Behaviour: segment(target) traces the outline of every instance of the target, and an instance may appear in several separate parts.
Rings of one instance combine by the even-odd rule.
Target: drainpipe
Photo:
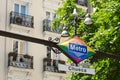
[[[4,70],[5,70],[4,73],[4,80],[7,80],[7,70],[8,66],[7,68],[8,64],[6,63],[8,63],[7,59],[8,60],[7,56],[8,58],[8,55],[6,51],[6,49],[7,43],[6,45],[7,41],[7,37],[5,37],[4,40],[5,40],[4,45],[4,67],[5,65]],[[6,4],[5,8],[6,6],[5,11],[5,23],[4,28],[5,26],[5,31],[7,31],[7,10],[8,4],[8,0],[4,0],[6,1],[5,4],[6,2],[5,6]]]

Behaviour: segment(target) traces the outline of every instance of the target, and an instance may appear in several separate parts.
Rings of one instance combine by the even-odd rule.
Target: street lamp
[[[73,15],[74,19],[72,23],[74,24],[74,35],[77,35],[77,27],[76,22],[77,16],[78,18],[79,19],[84,19],[80,17],[82,16],[80,16],[79,18],[77,13],[75,8],[74,10],[73,10]],[[84,24],[89,25],[93,23],[89,13],[87,13],[84,20]],[[63,32],[61,34],[62,37],[68,37],[69,35],[67,30],[66,27],[63,27]]]
[[[65,26],[64,25],[63,30],[61,34],[61,37],[68,37],[69,35],[69,34]]]
[[[87,25],[91,25],[93,23],[89,13],[88,14],[87,12],[86,17],[84,21],[85,24]]]

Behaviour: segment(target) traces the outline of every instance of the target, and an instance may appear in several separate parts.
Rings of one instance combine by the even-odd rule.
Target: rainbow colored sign
[[[91,48],[89,46],[88,47],[86,43],[77,36],[74,36],[73,38],[66,41],[58,44],[58,45],[62,50],[66,52],[66,54],[70,59],[71,57],[71,61],[72,60],[76,63],[78,63],[85,59],[86,59],[91,56],[95,54],[95,51]]]

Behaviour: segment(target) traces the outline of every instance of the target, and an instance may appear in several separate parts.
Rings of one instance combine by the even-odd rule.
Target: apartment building
[[[51,47],[26,41],[10,38],[0,36],[0,60],[1,62],[0,67],[0,71],[1,75],[0,76],[0,80],[64,80],[66,76],[66,72],[64,71],[59,71],[56,65],[57,63],[65,64],[67,58],[63,54],[59,54],[60,52],[55,49],[56,51],[57,52],[52,51],[52,49]],[[61,4],[62,0],[0,0],[0,30],[2,30],[18,34],[47,40],[52,40],[58,42],[61,35],[59,34],[61,33],[59,28],[57,29],[52,29],[50,23],[55,17],[55,10],[61,6]],[[88,3],[87,5],[87,0],[76,0],[77,6],[79,6],[85,9],[87,9]]]

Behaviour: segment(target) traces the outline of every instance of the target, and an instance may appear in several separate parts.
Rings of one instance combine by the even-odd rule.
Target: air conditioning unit
[[[18,16],[16,16],[15,19],[15,23],[18,24],[22,24],[22,20],[23,21],[22,17]]]

